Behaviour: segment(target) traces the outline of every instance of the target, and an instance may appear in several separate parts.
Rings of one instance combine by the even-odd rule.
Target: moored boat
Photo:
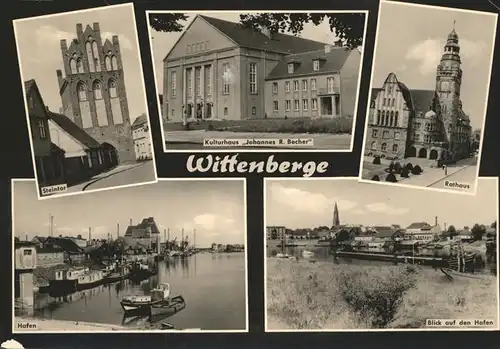
[[[131,311],[144,310],[149,309],[152,305],[160,303],[164,301],[169,298],[170,294],[170,285],[166,283],[158,285],[158,287],[152,290],[150,295],[135,295],[127,296],[122,299],[120,303],[124,311]]]
[[[314,252],[306,250],[305,249],[302,253],[302,256],[305,257],[310,257],[314,256]]]
[[[74,268],[64,271],[59,271],[55,273],[55,278],[49,281],[49,290],[57,293],[62,292],[68,292],[84,290],[90,288],[97,286],[103,282],[104,276],[104,272],[101,270],[91,270],[86,267],[81,268]]]
[[[114,282],[123,280],[130,276],[130,271],[127,266],[123,265],[122,266],[118,266],[115,270],[111,272],[105,277],[105,281],[108,282]]]
[[[186,303],[184,299],[181,295],[177,295],[179,296],[172,297],[164,300],[158,303],[151,305],[150,309],[150,313],[152,317],[161,316],[170,316],[175,314],[182,310],[186,307]]]

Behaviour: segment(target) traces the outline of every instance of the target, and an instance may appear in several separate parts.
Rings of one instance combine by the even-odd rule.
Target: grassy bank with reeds
[[[267,258],[267,329],[366,329],[389,328],[425,328],[425,319],[484,319],[497,321],[497,280],[494,276],[475,279],[460,277],[450,281],[438,270],[405,265],[367,266],[319,262],[314,263]]]

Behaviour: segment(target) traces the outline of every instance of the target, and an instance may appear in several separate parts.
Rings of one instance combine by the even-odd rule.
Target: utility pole
[[[193,249],[196,250],[196,229],[193,230],[193,236],[194,234],[193,239]]]

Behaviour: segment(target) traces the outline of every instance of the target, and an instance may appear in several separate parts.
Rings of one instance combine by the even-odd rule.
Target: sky
[[[265,197],[266,203],[265,226],[285,226],[292,229],[333,225],[333,207],[337,202],[341,224],[359,224],[367,226],[399,224],[404,228],[414,222],[427,222],[433,225],[436,216],[441,227],[452,225],[459,229],[465,226],[471,227],[476,223],[489,225],[498,219],[497,198],[498,191],[496,178],[479,178],[477,194],[473,196],[401,187],[385,186],[359,182],[355,179],[320,179],[266,180]]]
[[[87,25],[92,26],[94,22],[99,22],[102,40],[111,39],[113,35],[118,35],[121,50],[127,96],[131,122],[140,115],[147,112],[146,96],[143,84],[144,84],[142,67],[140,63],[140,54],[136,31],[136,25],[132,5],[121,5],[117,6],[108,6],[97,9],[71,12],[61,14],[37,17],[15,21],[14,27],[17,40],[22,81],[35,79],[45,103],[51,111],[58,112],[62,104],[60,96],[56,70],[60,68],[65,76],[60,44],[60,40],[66,39],[69,48],[72,39],[76,38],[76,23],[82,23],[84,31]]]
[[[152,55],[154,62],[154,70],[155,68],[157,90],[159,93],[163,93],[163,60],[181,35],[181,32],[174,32],[170,33],[166,32],[158,32],[150,28],[150,33],[152,40]],[[327,20],[316,26],[311,23],[305,24],[303,30],[299,36],[309,39],[332,44],[337,39],[332,33],[328,22]],[[199,14],[234,22],[239,22],[240,20],[239,15],[244,13],[242,12],[230,12],[219,11],[215,12],[206,12],[188,13],[188,20],[180,22],[186,28],[189,23],[195,18],[196,14]]]
[[[181,240],[182,227],[192,243],[194,238],[193,230],[196,229],[196,246],[207,247],[213,243],[230,244],[245,244],[245,220],[246,210],[244,198],[244,182],[240,180],[224,180],[169,181],[161,180],[158,183],[71,196],[41,200],[37,200],[37,188],[34,180],[22,181],[15,181],[13,191],[13,233],[23,241],[27,236],[30,240],[36,235],[49,236],[49,215],[54,217],[54,236],[76,236],[80,234],[87,239],[90,226],[92,230],[92,238],[107,238],[108,231],[116,239],[117,223],[120,228],[120,236],[123,236],[131,218],[134,225],[144,218],[153,217],[163,235],[164,229],[170,229],[170,239],[176,237]]]
[[[486,109],[486,101],[488,94],[488,87],[490,79],[490,68],[493,52],[496,27],[496,16],[491,14],[437,7],[415,5],[386,1],[381,3],[376,46],[374,56],[375,61],[373,81],[373,87],[381,87],[389,73],[394,72],[400,81],[404,83],[411,89],[422,89],[435,90],[435,82],[436,68],[439,63],[447,37],[456,21],[455,29],[459,37],[463,74],[461,92],[461,97],[464,111],[469,115],[474,129],[482,128]]]

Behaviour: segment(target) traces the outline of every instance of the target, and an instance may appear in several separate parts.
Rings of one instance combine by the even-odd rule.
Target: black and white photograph
[[[370,102],[365,128],[363,151],[360,168],[360,180],[383,184],[406,186],[474,195],[478,178],[492,67],[498,15],[494,13],[395,2],[382,0],[380,4],[378,26],[373,61]]]
[[[39,190],[38,195],[40,199],[156,182],[157,178],[144,83],[133,4],[102,7],[86,10],[21,19],[13,21],[21,78],[23,86],[27,124],[32,152],[34,170]]]
[[[35,180],[12,179],[13,333],[94,333],[123,332],[132,333],[179,331],[195,333],[216,332],[248,332],[246,225],[246,179],[162,179],[152,184],[91,193],[75,197],[62,197],[51,200],[38,200]]]
[[[228,11],[188,12],[146,11],[151,49],[165,152],[180,152],[189,150],[221,152],[242,150],[256,152],[268,150],[279,151],[310,151],[351,152],[357,112],[357,105],[363,58],[363,45],[366,32],[367,11],[311,12],[274,12]]]
[[[495,331],[499,329],[498,241],[498,177],[480,177],[476,196],[460,196],[460,201],[454,193],[420,190],[412,188],[377,186],[361,182],[352,177],[294,179],[290,178],[265,179],[264,191],[265,261],[265,282],[266,332],[327,331]]]

